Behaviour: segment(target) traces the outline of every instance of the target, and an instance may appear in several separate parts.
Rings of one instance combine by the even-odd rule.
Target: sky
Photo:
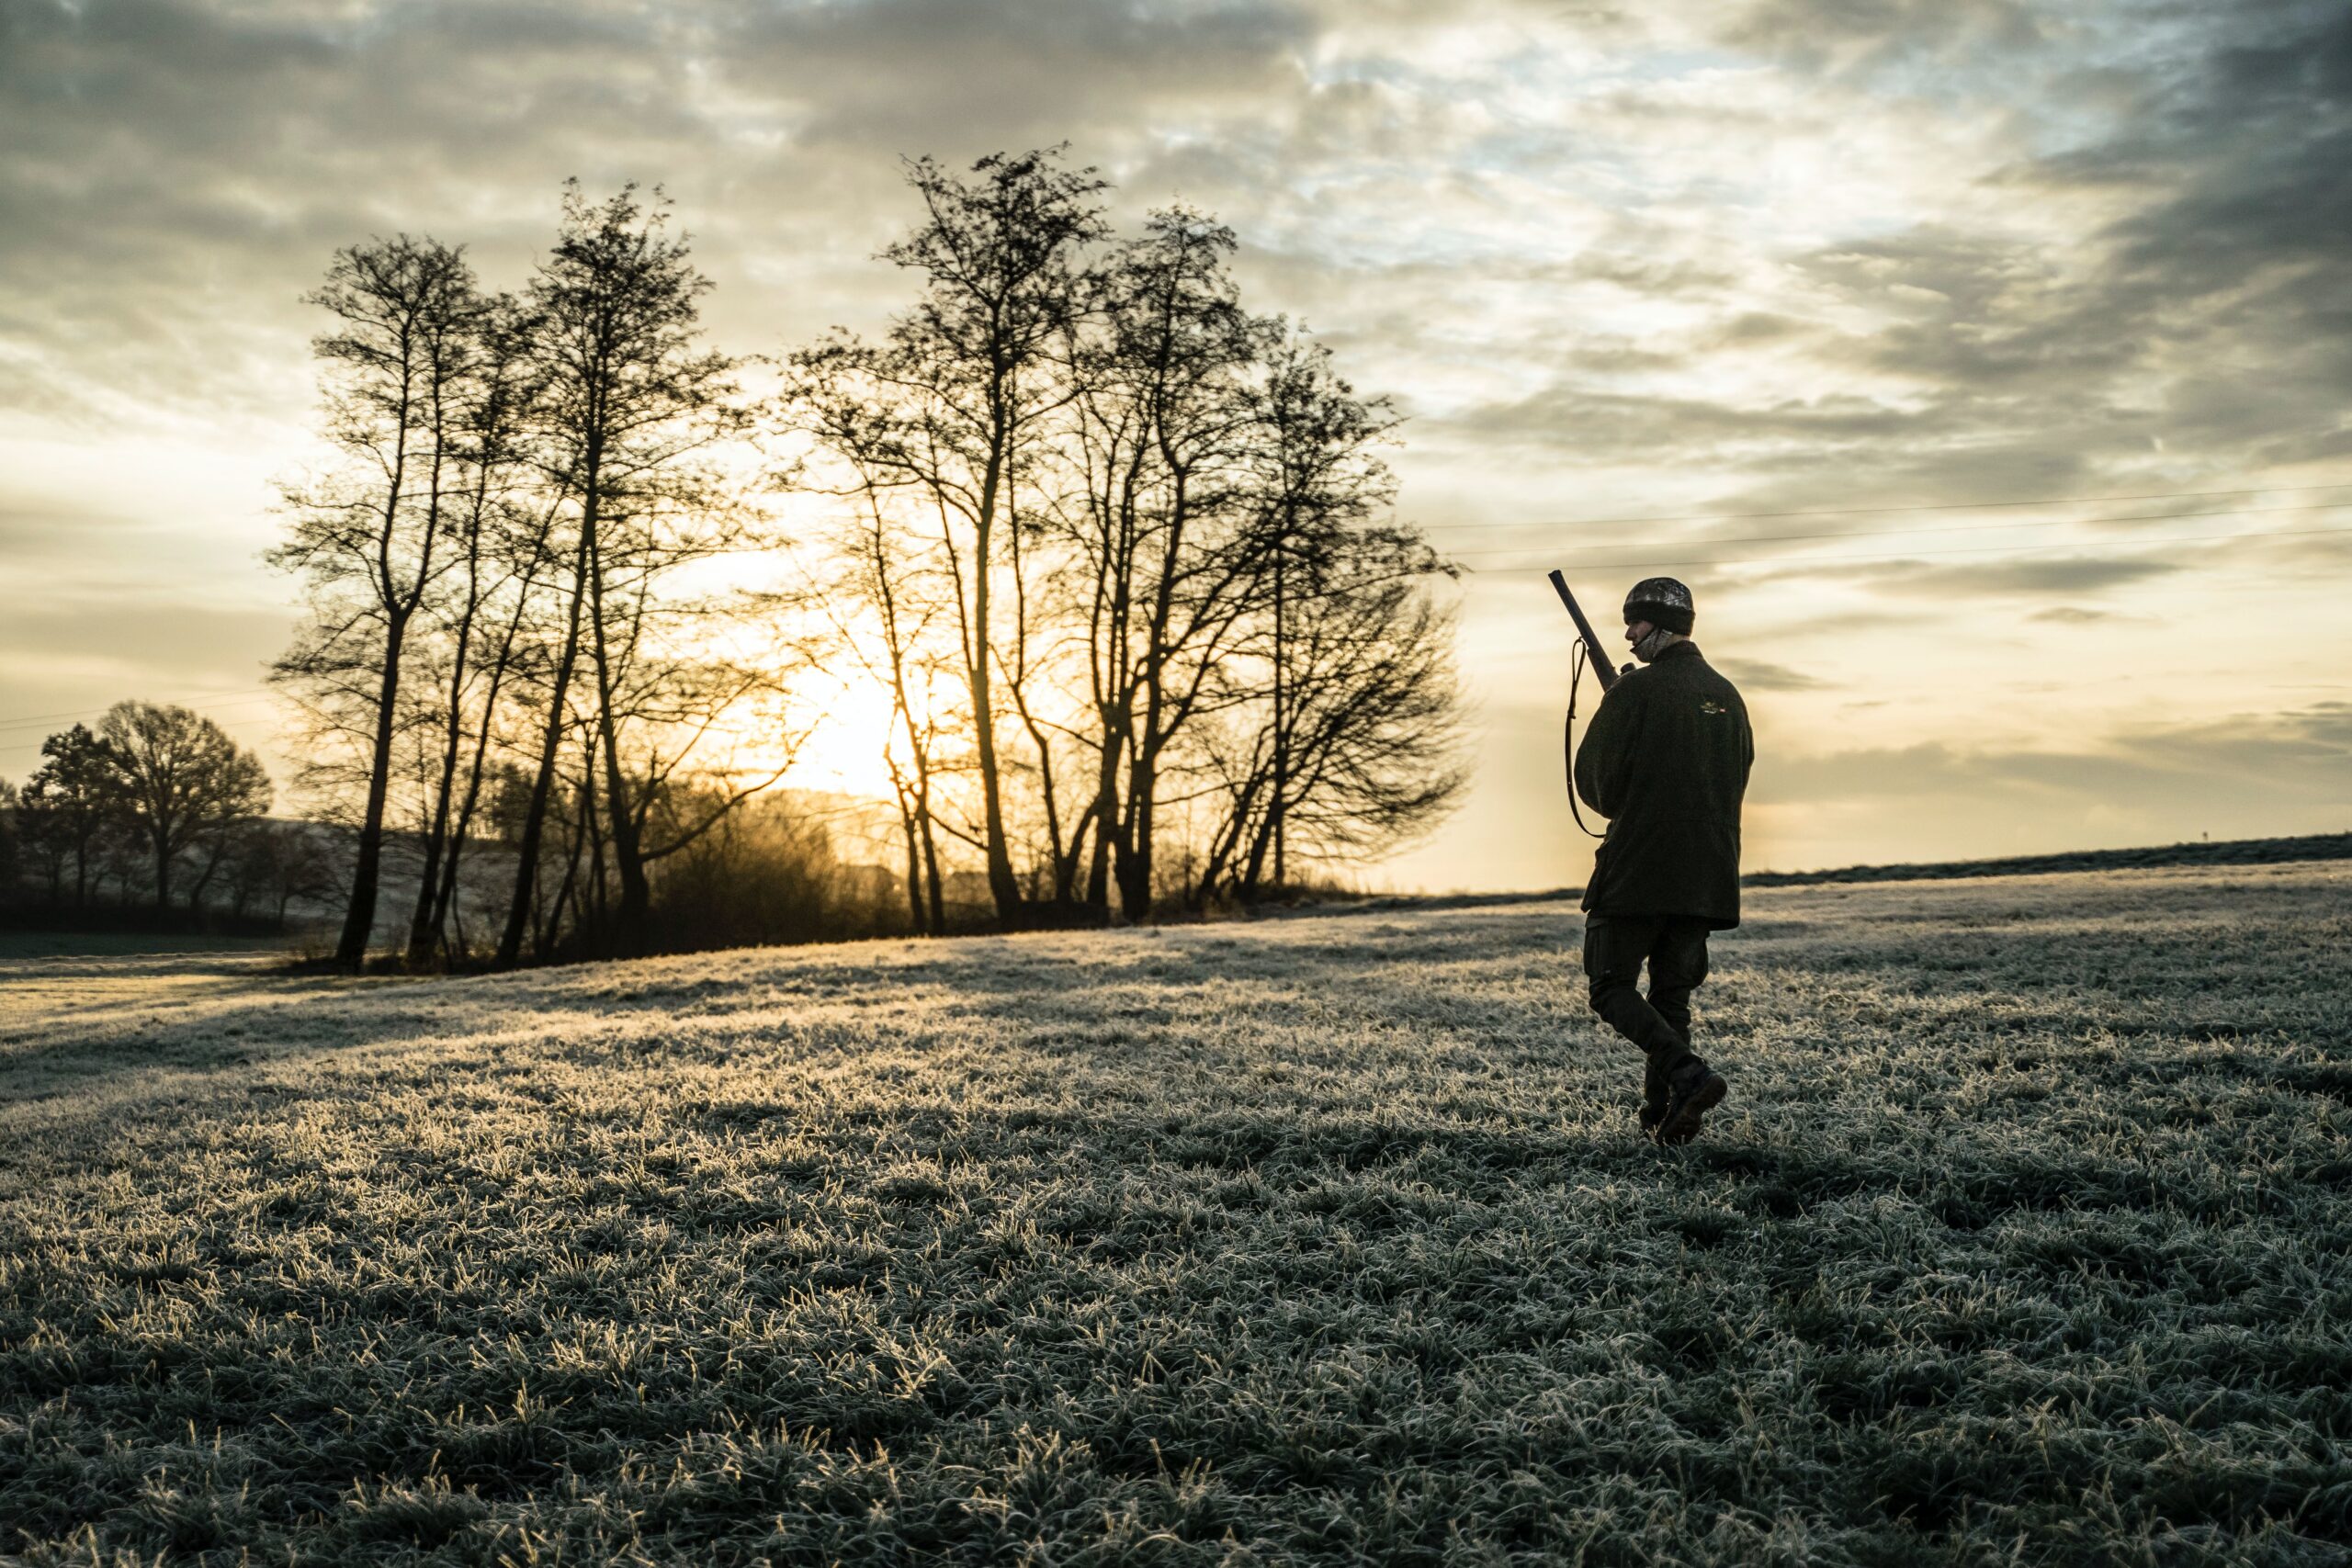
[[[721,347],[776,354],[837,323],[870,332],[906,301],[906,280],[875,255],[911,220],[899,162],[1061,143],[1115,182],[1114,221],[1182,199],[1235,227],[1246,300],[1315,330],[1361,389],[1395,399],[1399,509],[1460,565],[1460,668],[1473,711],[1475,789],[1434,835],[1358,875],[1393,889],[1529,888],[1579,883],[1589,862],[1561,787],[1569,628],[1544,573],[1563,567],[1606,632],[1634,580],[1669,571],[1694,589],[1701,647],[1744,690],[1758,733],[1745,864],[1763,870],[2352,829],[2352,10],[2338,0],[2032,5],[2003,0],[1673,0],[1618,6],[1532,0],[1208,0],[1155,5],[1002,0],[389,4],[345,0],[0,0],[0,777],[25,777],[45,733],[130,695],[198,706],[287,773],[280,714],[261,676],[293,625],[292,585],[265,565],[276,484],[315,458],[311,289],[336,247],[400,230],[462,243],[490,285],[519,286],[553,228],[560,182],[662,184],[714,284],[707,318]]]

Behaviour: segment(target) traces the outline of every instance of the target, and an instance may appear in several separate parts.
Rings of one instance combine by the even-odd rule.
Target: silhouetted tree
[[[28,852],[48,868],[52,899],[62,896],[62,866],[70,861],[74,874],[74,901],[78,907],[88,902],[94,872],[103,866],[106,838],[127,823],[129,809],[119,760],[107,740],[79,723],[48,737],[42,744],[43,764],[33,775],[19,798],[19,818]]]
[[[1393,498],[1393,480],[1373,450],[1396,425],[1387,402],[1362,398],[1334,371],[1328,348],[1289,337],[1270,352],[1265,378],[1253,394],[1257,501],[1273,549],[1272,593],[1264,617],[1265,769],[1238,887],[1245,898],[1256,891],[1271,857],[1273,882],[1286,882],[1291,819],[1308,806],[1320,824],[1320,850],[1392,842],[1437,819],[1459,793],[1461,780],[1446,761],[1458,741],[1458,697],[1443,651],[1451,646],[1452,622],[1429,607],[1413,580],[1448,570],[1412,530],[1377,521]],[[1387,784],[1408,775],[1401,795],[1390,796]],[[1343,826],[1361,817],[1361,835]]]
[[[1262,432],[1249,393],[1260,357],[1276,327],[1245,313],[1227,266],[1237,243],[1231,231],[1185,209],[1152,213],[1143,236],[1120,246],[1097,275],[1098,304],[1073,357],[1081,391],[1074,434],[1084,503],[1069,510],[1089,590],[1089,676],[1101,734],[1093,815],[1102,826],[1087,888],[1091,901],[1102,900],[1106,871],[1115,871],[1123,913],[1141,919],[1152,908],[1162,771],[1191,722],[1227,701],[1227,676],[1274,558],[1260,513],[1251,506],[1250,441]]]
[[[272,790],[260,760],[233,742],[213,721],[184,707],[132,701],[116,704],[103,717],[98,733],[119,779],[119,794],[133,831],[151,850],[156,908],[168,908],[175,862],[185,853],[267,811]]]
[[[539,759],[523,823],[514,897],[499,950],[500,963],[514,963],[528,928],[543,828],[583,641],[594,680],[588,719],[595,732],[612,862],[620,886],[615,930],[621,951],[642,951],[650,908],[641,804],[632,798],[619,732],[631,674],[642,662],[657,578],[727,545],[729,518],[713,472],[695,459],[720,438],[746,428],[746,417],[735,401],[734,362],[701,344],[697,302],[710,284],[690,263],[686,237],[667,232],[666,199],[648,209],[630,186],[595,205],[568,184],[559,240],[527,291],[534,320],[532,355],[541,393],[539,425],[547,479],[568,501],[569,581],[548,680]]]
[[[19,885],[23,858],[19,818],[21,793],[14,784],[0,779],[0,894],[13,893]]]
[[[981,847],[992,897],[1002,919],[1020,921],[1024,895],[1011,857],[994,682],[999,663],[997,599],[1012,568],[1015,485],[1046,440],[1047,422],[1074,394],[1055,356],[1078,300],[1079,252],[1104,233],[1097,197],[1108,186],[1091,169],[1068,170],[1055,149],[981,158],[964,179],[927,157],[909,162],[907,177],[925,209],[914,232],[883,251],[884,258],[922,276],[923,294],[878,346],[839,336],[797,357],[804,380],[854,400],[861,417],[817,419],[819,428],[858,442],[852,457],[863,469],[915,492],[924,525],[950,582],[981,795]]]
[[[434,738],[438,754],[428,758],[421,863],[407,938],[407,962],[420,967],[440,958],[502,699],[507,693],[524,626],[548,563],[546,540],[555,519],[556,504],[526,485],[529,430],[540,389],[530,353],[535,320],[511,299],[499,296],[466,324],[478,339],[470,373],[452,395],[451,462],[460,476],[449,509],[447,591],[428,602],[435,681],[420,728]]]
[[[403,234],[338,251],[323,286],[307,298],[334,319],[312,347],[321,363],[326,437],[343,457],[342,469],[313,485],[288,490],[289,537],[269,553],[274,563],[304,578],[313,611],[295,646],[275,666],[276,678],[298,689],[314,718],[355,745],[363,799],[357,817],[355,868],[335,959],[347,968],[362,963],[376,917],[404,652],[413,619],[447,563],[444,532],[453,471],[453,437],[481,353],[488,311],[460,250]]]

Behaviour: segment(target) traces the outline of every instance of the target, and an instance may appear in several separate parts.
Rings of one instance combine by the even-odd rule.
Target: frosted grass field
[[[2352,1540],[2352,863],[2342,863],[1763,891],[1699,997],[1702,1045],[1734,1087],[1697,1145],[1659,1151],[1634,1134],[1639,1062],[1584,1010],[1571,906],[1537,904],[1165,930],[752,952],[443,982],[334,986],[186,957],[0,960],[0,1558],[61,1562],[843,1562],[2340,1563]]]

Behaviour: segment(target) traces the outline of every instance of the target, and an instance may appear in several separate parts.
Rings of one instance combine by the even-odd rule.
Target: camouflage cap
[[[1687,637],[1694,626],[1695,609],[1690,589],[1679,581],[1669,577],[1652,577],[1636,583],[1629,592],[1624,604],[1624,618],[1628,625],[1644,621]]]

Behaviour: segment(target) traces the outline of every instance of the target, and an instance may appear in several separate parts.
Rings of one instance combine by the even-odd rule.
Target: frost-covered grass
[[[1583,1010],[1573,908],[1546,904],[1148,931],[759,952],[360,989],[176,973],[67,1003],[56,974],[0,972],[0,1550],[32,1563],[104,1561],[876,1562],[2335,1563],[2352,1542],[2352,864],[1773,890],[1718,947],[1701,1025],[1734,1095],[1692,1147],[1656,1150],[1632,1130],[1639,1064]]]

